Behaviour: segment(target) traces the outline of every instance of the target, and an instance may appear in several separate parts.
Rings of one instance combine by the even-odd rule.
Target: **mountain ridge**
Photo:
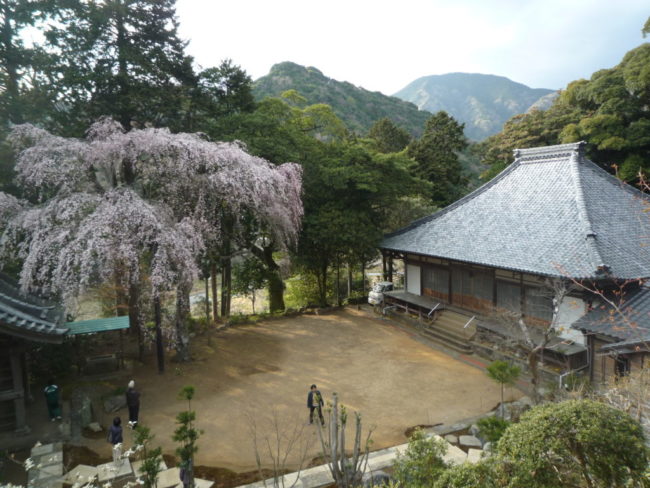
[[[481,140],[500,131],[507,120],[513,116],[527,111],[541,99],[557,91],[556,90],[541,88],[532,88],[503,76],[490,74],[454,72],[440,75],[431,75],[418,78],[393,95],[397,97],[415,104],[422,110],[433,112],[444,110],[458,120],[466,124],[465,134],[473,140]]]
[[[363,134],[367,132],[374,122],[384,117],[389,117],[393,122],[406,130],[414,136],[421,136],[426,120],[433,114],[418,109],[413,103],[375,91],[371,91],[346,81],[340,81],[326,76],[317,68],[310,66],[304,66],[288,61],[273,65],[268,74],[257,79],[253,84],[253,93],[258,100],[268,96],[278,96],[286,90],[295,89],[311,104],[325,103],[331,106],[335,114],[344,121],[349,128]]]
[[[499,75],[459,72],[419,77],[391,96],[377,91],[371,91],[347,81],[341,81],[328,77],[316,67],[300,65],[289,60],[273,65],[268,73],[253,82],[253,93],[258,100],[268,96],[279,96],[287,90],[294,89],[307,100],[308,104],[323,103],[330,105],[335,113],[350,129],[365,135],[376,120],[387,117],[416,137],[421,136],[426,120],[434,113],[443,109],[465,126],[465,134],[470,139],[479,141],[500,131],[507,120],[517,114],[524,113],[533,108],[546,109],[553,100],[556,90],[541,88],[532,88]]]

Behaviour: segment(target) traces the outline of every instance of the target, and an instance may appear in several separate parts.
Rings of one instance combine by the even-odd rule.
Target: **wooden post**
[[[348,262],[347,269],[347,295],[348,299],[351,296],[352,292],[352,266]]]
[[[393,260],[392,255],[389,255],[388,264],[388,281],[392,282],[393,280]]]
[[[155,324],[156,338],[157,354],[158,370],[159,374],[163,374],[165,369],[164,358],[164,353],[163,340],[161,326],[161,309],[160,296],[156,295],[154,298],[154,312]]]
[[[336,296],[337,306],[341,306],[340,291],[340,262],[338,257],[337,256],[336,263]]]
[[[26,416],[25,401],[23,385],[24,380],[23,375],[22,362],[19,353],[11,353],[10,360],[14,397],[15,425],[15,433],[21,435],[28,434],[30,430],[26,424]]]
[[[206,328],[210,323],[210,306],[209,285],[208,280],[209,282],[209,276],[205,276],[204,278],[205,286],[205,306],[206,324]]]
[[[387,278],[387,263],[386,256],[384,252],[382,252],[382,281],[385,281]]]
[[[211,266],[211,271],[210,269],[212,292],[212,298],[213,302],[212,304],[213,314],[212,314],[215,324],[218,319],[218,301],[217,278],[217,267],[213,259]]]
[[[119,331],[120,355],[120,358],[118,366],[119,366],[119,369],[124,369],[124,348],[123,335],[123,331],[121,328]]]

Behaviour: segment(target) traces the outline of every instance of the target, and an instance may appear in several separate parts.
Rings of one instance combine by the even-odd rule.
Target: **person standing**
[[[192,464],[192,460],[187,460],[180,463],[179,477],[182,484],[184,488],[191,488],[193,479]]]
[[[126,401],[129,412],[129,427],[133,429],[137,426],[139,413],[140,403],[140,393],[135,388],[135,383],[132,379],[128,384],[128,388],[126,392]]]
[[[48,412],[51,421],[60,420],[61,418],[61,409],[59,397],[59,387],[55,384],[54,380],[50,379],[47,385],[44,390]]]
[[[113,448],[113,463],[117,466],[121,460],[123,437],[123,433],[121,425],[121,417],[114,417],[113,423],[108,432],[108,436],[107,438],[108,442],[112,444]]]
[[[317,410],[320,421],[324,427],[325,423],[322,412],[322,407],[324,403],[321,393],[317,388],[316,384],[312,384],[309,391],[307,399],[307,407],[310,409],[309,422],[311,425],[313,423],[313,419],[314,411]]]

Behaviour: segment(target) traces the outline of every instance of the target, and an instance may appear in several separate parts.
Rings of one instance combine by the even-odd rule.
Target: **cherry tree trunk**
[[[221,316],[225,318],[230,316],[231,296],[231,261],[230,257],[222,259],[221,279],[222,283],[221,298]]]

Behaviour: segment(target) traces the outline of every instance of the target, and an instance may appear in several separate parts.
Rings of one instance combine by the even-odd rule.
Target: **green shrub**
[[[304,273],[290,278],[285,281],[286,287],[284,299],[286,307],[295,308],[301,308],[313,304],[318,303],[319,299],[318,288],[317,282],[314,276],[308,273]]]
[[[479,426],[481,436],[486,440],[492,443],[497,443],[510,424],[510,422],[495,416],[491,417],[484,417],[477,422],[478,428]]]
[[[442,458],[446,454],[447,448],[447,443],[441,439],[427,436],[424,432],[418,429],[414,432],[409,441],[408,448],[403,456],[398,454],[396,462],[394,466],[394,477],[398,485],[404,487],[431,487],[438,477],[448,466]]]
[[[590,400],[572,400],[559,403],[549,403],[535,407],[521,417],[521,421],[507,429],[497,447],[497,455],[500,461],[511,466],[508,486],[538,488],[567,486],[618,487],[647,486],[644,475],[648,465],[648,453],[641,425],[626,413],[604,404]]]
[[[498,477],[496,476],[495,463],[493,458],[486,458],[474,464],[466,463],[452,466],[441,474],[433,486],[435,488],[495,488],[503,485],[498,482]]]

